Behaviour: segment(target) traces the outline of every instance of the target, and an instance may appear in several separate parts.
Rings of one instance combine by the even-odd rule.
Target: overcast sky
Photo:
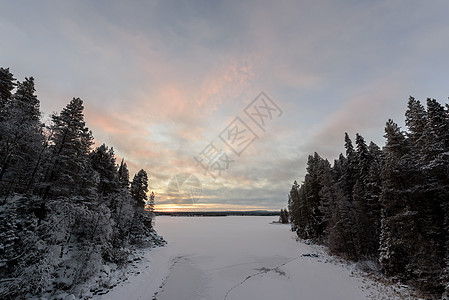
[[[315,151],[332,161],[343,151],[344,132],[348,132],[353,139],[356,132],[383,147],[383,126],[389,117],[402,125],[409,95],[421,100],[431,97],[445,103],[449,94],[449,1],[350,1],[210,1],[0,1],[0,66],[9,68],[20,81],[26,76],[35,76],[38,97],[45,116],[60,111],[74,96],[84,99],[86,124],[93,132],[97,145],[104,143],[113,147],[119,159],[125,157],[132,175],[142,168],[148,172],[151,190],[155,190],[157,209],[264,209],[277,210],[287,205],[287,194],[294,180],[303,181],[307,156]],[[195,205],[172,205],[174,187],[168,183],[173,179],[189,178],[190,187],[202,187],[202,195]],[[207,167],[205,154],[215,155],[207,173],[194,157]],[[264,118],[253,114],[254,120],[246,114],[256,105]],[[270,100],[264,98],[256,98],[263,90]],[[257,125],[263,118],[264,126]]]

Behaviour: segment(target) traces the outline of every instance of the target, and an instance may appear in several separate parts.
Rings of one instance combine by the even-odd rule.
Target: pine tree
[[[129,172],[126,164],[124,160],[125,159],[122,159],[118,171],[118,179],[121,185],[127,188],[129,187]]]
[[[405,114],[406,118],[405,123],[409,131],[406,136],[410,139],[411,144],[415,147],[421,157],[422,157],[425,151],[426,147],[425,133],[427,126],[427,113],[425,109],[419,100],[414,100],[416,99],[410,96],[408,103],[408,108]]]
[[[299,223],[301,219],[300,203],[299,194],[299,186],[296,180],[295,180],[290,191],[288,195],[288,209],[290,213],[290,217],[292,224],[292,231],[297,231],[299,227]]]
[[[137,207],[144,207],[147,200],[148,184],[148,176],[145,170],[141,169],[134,177],[132,182],[131,185],[131,195]]]
[[[339,206],[342,211],[342,217],[345,223],[350,224],[349,228],[344,225],[339,227],[347,229],[345,240],[348,245],[347,247],[350,257],[355,260],[359,259],[360,254],[360,250],[358,246],[358,231],[357,218],[355,210],[355,206],[353,197],[354,189],[357,179],[358,165],[357,154],[353,146],[352,142],[347,133],[345,134],[344,142],[345,140],[346,157],[340,156],[340,162],[339,166],[341,175],[338,179],[338,182],[343,193],[343,197],[341,197],[341,205]]]
[[[336,204],[336,191],[335,189],[336,185],[335,178],[335,174],[328,161],[327,160],[323,160],[320,165],[319,180],[322,186],[319,193],[320,199],[320,206],[319,208],[323,215],[323,219],[324,233],[326,233],[329,227],[333,226],[334,220],[333,220]]]
[[[150,195],[147,202],[146,201],[145,210],[148,210],[152,215],[154,211],[155,199],[155,195],[153,191],[150,194]]]
[[[357,134],[356,139],[357,150],[356,152],[358,164],[357,171],[358,169],[356,182],[353,191],[353,197],[356,220],[357,237],[358,245],[358,252],[362,255],[370,257],[377,257],[379,231],[378,226],[380,219],[380,208],[377,201],[369,192],[370,180],[369,182],[371,168],[374,158],[371,156],[364,139],[361,135]]]
[[[368,148],[369,155],[371,160],[371,164],[369,168],[368,175],[366,178],[366,188],[367,196],[366,200],[367,206],[369,225],[369,238],[370,243],[368,247],[368,254],[378,257],[379,253],[379,240],[381,228],[381,210],[380,199],[382,188],[382,181],[381,174],[383,166],[383,153],[375,143],[371,142]]]
[[[320,191],[320,210],[323,214],[324,234],[326,244],[333,253],[344,253],[345,251],[344,246],[341,245],[342,236],[338,225],[341,220],[341,217],[339,213],[339,203],[341,195],[341,191],[336,181],[336,173],[327,160],[326,160],[321,163],[320,181],[323,186]]]
[[[131,241],[136,243],[142,240],[149,232],[152,228],[152,217],[150,212],[145,211],[145,206],[148,199],[147,195],[148,189],[148,176],[145,170],[142,169],[135,175],[131,184],[130,190],[134,208],[134,216],[132,221],[132,225],[130,230],[131,236]]]
[[[22,192],[28,191],[34,180],[35,172],[39,164],[42,151],[44,144],[44,139],[42,131],[42,124],[40,120],[39,100],[35,94],[34,79],[35,78],[31,77],[18,84],[16,92],[4,108],[3,118],[0,124],[2,131],[0,138],[0,188],[5,194],[13,191]]]
[[[443,234],[441,237],[443,241],[444,245],[444,263],[445,265],[441,277],[440,281],[445,289],[445,294],[449,296],[449,171],[444,172],[440,172],[440,170],[444,169],[439,166],[437,171],[438,185],[437,193],[443,215],[443,226],[442,230]],[[441,156],[442,165],[449,166],[449,147],[447,143]],[[446,124],[449,124],[449,104],[446,104],[445,112],[445,116]],[[447,132],[441,132],[444,138],[445,134],[447,135]],[[447,141],[447,136],[446,137],[446,143]]]
[[[408,279],[413,276],[412,272],[416,265],[413,261],[419,236],[416,220],[416,216],[417,212],[414,203],[413,192],[410,188],[417,179],[416,173],[411,165],[410,152],[410,146],[399,126],[391,120],[386,123],[385,134],[387,141],[384,148],[385,154],[385,163],[382,173],[383,186],[380,200],[382,205],[382,219],[380,241],[380,261],[383,271],[390,275],[401,275],[404,279]]]
[[[421,193],[415,192],[417,209],[419,213],[418,224],[419,228],[426,228],[421,234],[425,244],[421,250],[422,255],[418,256],[418,262],[421,272],[420,277],[424,277],[424,280],[418,280],[422,285],[431,290],[439,290],[441,287],[437,282],[440,275],[445,267],[442,263],[447,252],[447,239],[449,236],[447,229],[447,214],[449,211],[447,205],[449,197],[449,174],[447,166],[449,165],[449,128],[448,113],[443,106],[434,99],[427,99],[427,121],[424,133],[424,138],[426,141],[426,147],[423,156],[425,158],[420,160],[415,157],[417,163],[416,167],[419,171],[423,180],[416,184],[416,190]]]
[[[335,161],[333,169],[335,173],[335,180],[336,182],[334,187],[335,191],[336,203],[334,222],[335,222],[334,228],[331,232],[330,230],[328,239],[333,251],[354,260],[358,260],[359,256],[357,244],[357,232],[356,219],[354,213],[354,204],[348,190],[352,188],[350,182],[351,182],[348,165],[348,159],[341,154],[340,154],[339,159]]]
[[[30,77],[17,84],[17,89],[13,95],[13,78],[9,70],[0,68],[0,194],[2,198],[0,213],[0,272],[3,278],[0,282],[0,299],[39,298],[44,291],[59,289],[72,293],[76,292],[76,285],[87,281],[107,261],[122,265],[128,261],[128,255],[131,250],[129,242],[146,242],[152,245],[163,243],[152,228],[151,215],[144,210],[149,177],[142,169],[134,179],[131,192],[129,186],[129,173],[124,161],[116,167],[113,149],[103,145],[91,152],[92,136],[84,122],[82,101],[76,97],[62,110],[61,115],[53,115],[53,123],[48,129],[42,126],[39,108],[40,102],[35,94],[34,79]],[[151,207],[154,203],[154,193],[151,193],[148,203]],[[39,185],[35,189],[37,178]]]
[[[285,224],[289,223],[288,216],[288,211],[285,209],[281,209],[280,213],[279,222],[283,224]]]
[[[427,99],[427,115],[428,117],[425,131],[427,148],[426,152],[427,152],[428,161],[432,163],[440,163],[440,158],[442,153],[445,153],[448,148],[449,150],[449,129],[448,114],[445,110],[443,106],[434,99]]]
[[[12,92],[16,84],[15,85],[15,80],[14,76],[9,70],[9,68],[0,68],[0,122],[2,121],[5,108],[10,100],[12,95]]]
[[[305,177],[304,183],[301,188],[304,205],[304,214],[308,216],[303,228],[304,238],[310,239],[311,238],[317,238],[321,237],[324,230],[323,215],[319,208],[321,202],[320,195],[320,191],[322,187],[320,180],[320,165],[323,160],[316,152],[313,156],[309,155],[307,166],[307,173]]]
[[[345,137],[344,139],[345,143],[346,155],[346,163],[344,167],[344,173],[343,171],[344,179],[343,178],[344,186],[344,191],[350,202],[352,202],[353,192],[353,188],[355,184],[357,171],[357,156],[355,151],[351,140],[349,137],[348,133],[345,133]]]
[[[99,176],[98,189],[98,193],[101,197],[112,193],[117,191],[118,183],[118,172],[116,166],[113,148],[108,148],[104,143],[98,147],[89,154],[90,161],[92,166],[93,170],[97,172]]]
[[[85,125],[83,110],[84,110],[83,101],[79,98],[73,98],[67,106],[61,111],[60,115],[52,115],[53,124],[51,126],[52,135],[51,142],[51,155],[52,159],[48,164],[41,192],[44,197],[74,195],[89,196],[92,192],[88,187],[96,184],[97,178],[94,178],[93,171],[90,167],[88,159],[88,155],[93,142],[92,134]]]
[[[427,99],[427,110],[414,98],[410,97],[406,114],[407,133],[403,132],[397,124],[390,120],[386,124],[385,131],[386,145],[382,150],[372,142],[367,146],[362,136],[356,134],[356,151],[347,133],[345,135],[346,158],[341,154],[332,167],[317,155],[309,156],[306,177],[300,188],[295,181],[289,196],[289,206],[292,221],[299,237],[318,239],[324,235],[324,242],[332,252],[354,260],[378,258],[384,273],[414,283],[417,287],[434,295],[449,294],[449,108],[449,104],[443,106],[434,99]]]

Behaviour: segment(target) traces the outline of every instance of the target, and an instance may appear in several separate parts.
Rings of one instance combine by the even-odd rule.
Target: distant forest
[[[121,266],[128,262],[128,256],[136,245],[161,244],[162,240],[155,234],[152,225],[153,193],[148,198],[148,177],[146,171],[141,170],[130,180],[126,163],[122,160],[120,164],[116,163],[113,149],[103,144],[93,149],[93,133],[85,126],[83,100],[74,97],[59,114],[51,115],[51,124],[43,125],[39,99],[35,93],[34,77],[30,77],[21,82],[16,80],[8,68],[0,68],[0,299],[17,299],[28,298],[45,292],[54,293],[59,290],[70,290],[92,277],[106,262]]]
[[[342,154],[331,164],[316,153],[308,157],[307,170],[304,182],[300,185],[295,181],[290,191],[288,205],[293,228],[300,238],[315,240],[324,244],[334,253],[352,260],[378,260],[384,273],[419,287],[423,291],[438,295],[449,292],[449,104],[442,105],[434,99],[427,99],[426,108],[417,100],[410,97],[405,115],[407,131],[403,131],[394,121],[388,120],[385,130],[386,145],[381,149],[373,142],[367,144],[361,134],[356,134],[354,146],[347,133],[344,138],[346,154]]]
[[[181,216],[185,217],[194,216],[216,217],[223,216],[278,216],[280,213],[277,211],[255,210],[253,211],[202,211],[204,212],[198,211],[194,211],[190,212],[188,211],[178,211],[174,212],[166,211],[155,211],[155,215],[176,216]]]

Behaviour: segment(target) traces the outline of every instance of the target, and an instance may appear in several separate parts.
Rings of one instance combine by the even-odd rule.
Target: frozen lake
[[[402,297],[395,291],[396,287],[383,285],[360,276],[354,267],[339,263],[325,254],[322,248],[297,242],[295,234],[289,230],[289,225],[271,224],[278,217],[231,217],[177,217],[159,216],[156,220],[156,229],[168,242],[168,246],[146,251],[146,259],[139,266],[139,274],[132,275],[127,282],[121,284],[105,295],[103,299],[155,299],[159,300],[244,299],[331,299],[335,300],[362,299],[398,299]]]

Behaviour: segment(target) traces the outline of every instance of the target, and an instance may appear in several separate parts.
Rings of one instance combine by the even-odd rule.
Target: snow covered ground
[[[270,224],[277,217],[173,217],[159,216],[156,220],[156,229],[168,242],[167,246],[145,251],[143,260],[136,264],[127,281],[121,283],[104,295],[94,297],[94,299],[122,300],[126,299],[189,300],[222,299],[226,300],[245,299],[331,299],[335,300],[364,299],[414,299],[411,290],[403,286],[379,283],[370,279],[353,265],[349,265],[327,255],[321,247],[297,242],[294,234],[289,229],[289,225]]]

